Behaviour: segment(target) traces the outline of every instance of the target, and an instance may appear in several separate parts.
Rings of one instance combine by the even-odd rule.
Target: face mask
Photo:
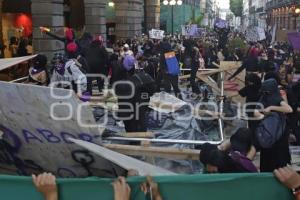
[[[54,64],[54,69],[61,75],[63,75],[65,71],[65,68],[63,63],[58,63]]]

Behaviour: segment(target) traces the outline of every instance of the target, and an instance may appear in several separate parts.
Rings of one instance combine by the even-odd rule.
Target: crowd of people
[[[18,38],[14,36],[10,38],[9,49],[9,51],[11,55],[11,57],[20,57],[25,56],[32,55],[33,51],[32,42],[32,38],[23,37],[19,38]]]
[[[65,43],[65,53],[56,53],[51,61],[51,67],[48,71],[46,55],[38,55],[33,61],[33,65],[30,69],[28,83],[40,85],[50,85],[67,89],[73,89],[79,98],[84,101],[89,99],[93,94],[93,81],[97,81],[97,86],[100,93],[105,87],[105,80],[109,77],[109,84],[113,85],[119,81],[123,81],[115,86],[115,92],[118,97],[119,108],[128,112],[119,113],[119,120],[123,121],[127,132],[147,132],[146,117],[150,96],[157,92],[163,91],[171,93],[171,87],[176,97],[183,99],[179,85],[179,79],[180,71],[176,71],[166,61],[166,53],[175,52],[175,56],[183,68],[191,69],[190,86],[193,94],[203,96],[199,88],[199,83],[196,76],[199,69],[212,68],[222,61],[240,61],[243,65],[227,80],[234,80],[237,75],[245,69],[246,70],[245,85],[239,92],[240,96],[245,97],[247,105],[246,114],[248,128],[241,128],[227,141],[218,146],[209,144],[205,144],[201,146],[200,160],[203,164],[207,173],[274,172],[281,182],[287,182],[291,176],[296,177],[297,183],[287,183],[289,188],[296,189],[300,185],[299,178],[290,168],[283,168],[291,164],[290,144],[300,145],[300,79],[297,81],[297,76],[300,72],[300,52],[287,43],[268,44],[264,42],[247,42],[241,33],[231,32],[227,30],[219,30],[215,32],[209,32],[199,39],[193,39],[176,36],[166,37],[162,40],[153,40],[146,37],[136,37],[123,41],[118,41],[112,45],[112,52],[107,51],[102,37],[84,33],[81,38],[76,38],[73,29],[67,29],[64,37],[58,37],[45,28],[41,28],[42,32]],[[51,175],[44,174],[38,177],[33,177],[35,186],[43,188],[42,184],[53,185],[55,180]],[[117,192],[131,193],[126,183],[124,178],[120,178],[113,185]],[[231,49],[228,44],[234,38],[240,38],[248,48],[243,49],[238,47]],[[257,152],[260,152],[260,166],[259,170],[252,162]],[[143,104],[129,111],[130,105]],[[50,190],[57,190],[54,185]],[[130,85],[134,85],[133,89]]]

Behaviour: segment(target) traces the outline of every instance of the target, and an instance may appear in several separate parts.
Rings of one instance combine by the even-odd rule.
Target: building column
[[[101,35],[104,39],[106,42],[106,19],[105,15],[106,9],[106,1],[100,0],[84,0],[85,12],[85,22],[86,32],[88,32],[94,35]]]
[[[1,18],[0,25],[0,40],[1,44],[5,45],[4,44],[3,38],[3,34],[2,25],[3,27],[2,20],[2,10],[3,10],[2,8],[3,4],[3,0],[0,0],[0,20]],[[4,47],[1,51],[1,54],[0,58],[5,57],[4,52]]]
[[[41,33],[40,28],[42,26],[50,28],[53,33],[64,35],[63,27],[64,27],[63,4],[63,0],[31,0],[32,2],[31,8],[32,12],[33,30],[33,47],[35,53],[41,53],[45,54],[50,58],[56,52],[64,50],[64,43],[51,38]]]
[[[146,9],[146,14],[147,26],[147,30],[155,29],[159,29],[160,27],[160,0],[145,0],[147,8]]]
[[[142,0],[115,0],[116,22],[116,33],[117,39],[126,39],[131,38],[135,35],[140,35],[142,32],[142,18],[143,20],[142,11],[143,7]]]

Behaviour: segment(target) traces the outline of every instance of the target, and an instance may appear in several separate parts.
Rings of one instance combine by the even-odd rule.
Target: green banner
[[[200,175],[180,176],[158,177],[154,178],[159,185],[159,188],[164,200],[251,200],[294,200],[291,192],[280,184],[271,174],[229,174],[227,175]],[[91,178],[85,179],[58,179],[60,200],[113,200],[113,192],[111,184],[113,180],[109,179]],[[0,176],[0,200],[43,200],[42,196],[37,192],[32,183],[31,178],[26,177],[4,176]],[[132,199],[142,200],[146,199],[140,191],[140,184],[145,181],[145,177],[137,177],[133,178],[129,178],[128,182],[132,189]]]

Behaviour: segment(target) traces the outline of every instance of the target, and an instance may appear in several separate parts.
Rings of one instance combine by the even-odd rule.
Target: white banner
[[[182,35],[187,36],[193,37],[195,38],[199,38],[206,32],[205,28],[198,28],[197,25],[193,24],[191,25],[183,25],[182,28]]]
[[[38,55],[33,55],[31,56],[20,57],[12,58],[8,58],[0,59],[0,71],[11,67],[27,61],[32,59]]]
[[[265,32],[263,28],[257,27],[250,27],[252,28],[248,28],[246,33],[246,37],[247,41],[254,42],[265,40],[266,38]]]
[[[116,169],[106,159],[96,156],[82,148],[69,141],[68,138],[80,139],[97,144],[102,144],[101,134],[104,129],[97,125],[94,118],[92,108],[87,105],[81,103],[71,90],[55,89],[51,90],[51,88],[20,84],[16,84],[0,82],[0,129],[3,134],[3,142],[7,143],[6,147],[0,145],[1,149],[0,154],[0,173],[5,174],[24,175],[39,174],[43,172],[52,172],[58,177],[75,177],[102,176],[108,173],[114,174]],[[87,127],[90,123],[91,127]]]
[[[149,31],[149,37],[152,39],[160,39],[160,40],[164,38],[164,31],[163,30],[153,29]]]
[[[263,28],[257,27],[258,39],[258,41],[261,41],[266,39],[266,37],[265,30]]]

